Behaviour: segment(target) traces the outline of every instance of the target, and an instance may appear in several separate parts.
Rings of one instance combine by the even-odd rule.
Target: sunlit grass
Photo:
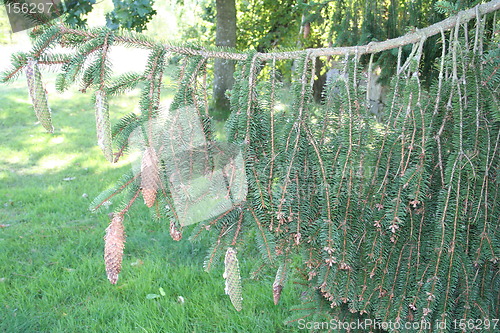
[[[103,234],[109,222],[107,214],[113,210],[114,205],[96,214],[88,210],[89,202],[130,168],[126,161],[113,165],[107,163],[96,145],[94,114],[91,94],[81,94],[75,91],[62,94],[51,93],[50,98],[55,129],[55,134],[47,134],[36,121],[22,79],[8,86],[0,86],[0,250],[0,332],[289,332],[295,331],[294,327],[284,326],[283,321],[289,314],[287,310],[297,299],[292,287],[284,290],[280,306],[274,306],[272,296],[272,276],[265,276],[261,281],[248,278],[255,265],[254,252],[240,254],[243,283],[244,308],[241,312],[236,312],[224,291],[223,268],[219,266],[208,273],[203,270],[203,260],[208,244],[204,239],[192,244],[185,238],[179,242],[171,241],[167,221],[160,223],[151,220],[147,209],[142,204],[135,205],[125,219],[127,238],[123,268],[118,284],[112,286],[106,279],[103,260]],[[113,121],[134,110],[139,95],[132,94],[128,98],[111,102]],[[160,286],[166,295],[160,295]],[[184,233],[189,237],[189,227]],[[152,294],[160,296],[151,299]]]

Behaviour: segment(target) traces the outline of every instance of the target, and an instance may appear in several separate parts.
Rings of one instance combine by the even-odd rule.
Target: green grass
[[[28,96],[24,80],[20,79],[13,84],[0,86],[0,332],[294,332],[297,328],[283,324],[289,314],[288,310],[297,299],[297,291],[292,288],[284,289],[280,306],[274,306],[272,296],[272,275],[255,280],[249,278],[256,253],[250,252],[239,256],[242,271],[244,304],[241,312],[236,311],[224,291],[223,266],[206,273],[202,264],[208,244],[203,240],[194,244],[185,239],[175,243],[169,236],[168,221],[161,223],[150,220],[148,211],[139,199],[125,218],[127,238],[122,272],[117,285],[111,285],[106,278],[103,260],[103,234],[110,220],[106,214],[114,209],[112,204],[108,211],[92,214],[88,209],[90,201],[131,167],[123,162],[113,166],[107,163],[96,145],[94,115],[91,94],[71,93],[60,94],[50,93],[49,100],[53,113],[55,134],[47,134],[36,121]],[[137,96],[111,102],[113,120],[133,110]],[[147,294],[159,294],[158,298],[148,299]],[[185,299],[184,304],[178,301],[180,295]],[[165,291],[165,296],[160,295],[159,287]]]

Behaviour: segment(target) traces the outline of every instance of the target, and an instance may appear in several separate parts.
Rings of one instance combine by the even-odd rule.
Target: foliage
[[[427,91],[420,77],[427,38],[420,34],[406,56],[403,44],[391,45],[397,49],[388,110],[379,123],[370,115],[367,93],[359,83],[365,66],[358,48],[330,49],[324,56],[344,53],[340,76],[328,82],[323,105],[317,106],[311,92],[319,56],[312,50],[270,53],[236,53],[221,49],[204,49],[161,44],[138,34],[117,34],[107,29],[71,30],[63,26],[52,27],[40,35],[32,51],[20,57],[3,79],[8,81],[27,65],[25,59],[39,59],[53,42],[76,47],[73,55],[64,63],[57,88],[63,90],[75,82],[103,97],[115,86],[140,89],[140,114],[123,118],[111,131],[109,122],[99,121],[110,112],[97,101],[96,119],[99,143],[106,156],[116,162],[126,150],[137,158],[133,176],[121,179],[112,192],[106,192],[95,201],[96,210],[111,199],[124,199],[114,213],[123,216],[141,195],[155,219],[167,224],[172,238],[179,241],[186,229],[185,215],[201,219],[194,231],[193,238],[207,233],[212,240],[204,268],[213,269],[226,251],[227,292],[239,310],[239,263],[243,247],[255,238],[262,256],[261,271],[276,277],[268,295],[276,301],[287,287],[286,278],[293,267],[308,288],[302,299],[310,305],[297,308],[296,317],[317,321],[325,317],[346,321],[363,318],[403,324],[419,322],[448,323],[444,331],[451,331],[452,320],[492,318],[498,313],[499,259],[500,188],[497,175],[500,157],[500,123],[498,119],[499,60],[492,35],[485,32],[487,19],[479,17],[473,29],[459,20],[448,32],[440,32],[441,54],[437,63],[437,78]],[[236,82],[231,94],[232,113],[226,124],[226,144],[215,140],[212,121],[208,116],[207,63],[211,57],[237,60]],[[150,53],[144,73],[112,79],[107,49],[119,44],[148,49]],[[177,94],[168,108],[162,105],[162,82],[168,54],[180,54]],[[289,89],[293,102],[285,106],[280,99],[280,66],[293,61],[295,69]],[[113,252],[112,283],[122,257]],[[101,137],[110,132],[115,133],[113,146]],[[237,199],[242,190],[246,195],[243,201]],[[370,57],[368,67],[372,66],[376,55]]]
[[[435,6],[436,11],[442,14],[445,14],[449,16],[457,13],[459,4],[457,3],[454,4],[447,1],[438,1],[439,2],[436,2],[434,8]]]
[[[71,26],[80,27],[84,27],[87,23],[87,18],[83,18],[92,11],[93,7],[96,3],[96,0],[82,1],[84,0],[72,0],[66,1],[61,3],[66,14],[65,18],[65,22]]]
[[[120,28],[128,30],[133,30],[140,32],[146,29],[146,25],[157,12],[152,7],[154,0],[113,0],[114,10],[106,15],[107,26],[113,30]]]
[[[237,6],[238,10],[238,49],[244,49],[255,48],[258,52],[269,51],[277,47],[284,48],[296,46],[301,16],[300,7],[296,7],[297,0],[257,0],[255,1],[240,1]]]
[[[113,30],[120,29],[130,30],[140,32],[146,29],[146,25],[157,12],[153,8],[154,0],[141,0],[137,1],[125,0],[113,0],[113,10],[106,14],[106,23],[107,27]],[[71,0],[63,3],[65,14],[65,22],[71,26],[78,27],[86,27],[86,18],[83,18],[92,11],[96,2],[95,0],[85,1],[87,0]]]

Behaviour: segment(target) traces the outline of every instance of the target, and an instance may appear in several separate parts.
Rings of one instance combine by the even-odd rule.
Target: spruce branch
[[[129,147],[129,140],[131,135],[141,124],[139,117],[134,113],[130,113],[122,118],[113,126],[112,131],[112,136],[115,146],[119,150],[115,154],[114,162],[116,163],[121,157]],[[106,94],[109,94],[108,90],[106,90]]]
[[[216,262],[217,262],[220,255],[220,249],[224,246],[223,239],[224,234],[225,236],[226,228],[222,227],[220,231],[216,241],[211,244],[213,244],[209,250],[208,254],[205,260],[203,265],[206,272],[210,271],[210,270]]]
[[[262,53],[162,44],[137,34],[113,34],[104,29],[76,30],[60,26],[42,34],[31,53],[14,55],[13,68],[6,76],[13,77],[18,69],[26,69],[31,91],[37,89],[33,65],[63,66],[57,89],[63,90],[80,78],[84,89],[96,87],[96,119],[98,142],[108,159],[116,160],[129,148],[141,154],[134,174],[127,175],[115,187],[102,193],[93,203],[96,209],[125,191],[124,209],[114,214],[106,233],[105,258],[109,280],[115,284],[120,272],[124,238],[123,217],[140,194],[156,219],[166,221],[172,239],[182,239],[180,224],[192,204],[202,211],[210,191],[218,190],[232,204],[214,203],[218,215],[210,216],[195,229],[193,239],[206,230],[213,230],[213,242],[204,265],[207,270],[218,262],[225,249],[225,289],[237,311],[241,310],[241,279],[235,247],[246,234],[254,232],[257,246],[267,267],[281,262],[272,285],[274,302],[278,304],[293,253],[304,258],[297,271],[311,291],[308,299],[318,301],[307,309],[338,318],[376,318],[405,324],[422,318],[434,322],[451,318],[486,317],[498,312],[498,262],[500,257],[498,167],[500,159],[500,135],[498,117],[498,52],[487,44],[485,11],[498,7],[496,0],[437,24],[389,41],[348,48],[332,48]],[[230,143],[242,150],[245,202],[235,204],[233,186],[235,166],[221,165],[221,146],[214,143],[212,125],[207,113],[207,61],[213,57],[238,60],[235,85],[231,95],[232,112],[226,126]],[[368,82],[378,51],[397,47],[397,64],[384,117],[375,120],[368,112],[369,103],[363,54],[370,54]],[[150,50],[145,73],[125,74],[111,81],[111,68],[107,55],[110,47],[118,44]],[[339,77],[326,85],[324,105],[313,103],[312,92],[318,56],[338,54],[345,54],[339,61]],[[140,115],[126,115],[110,130],[107,99],[141,85]],[[424,48],[431,34],[441,34],[442,49],[437,80],[427,91],[419,77]],[[160,107],[162,80],[168,51],[182,55],[176,95],[167,114]],[[278,66],[279,59],[296,59],[290,92],[294,104],[280,109]],[[194,197],[193,182],[177,181],[210,174],[221,169],[223,189],[210,182],[208,190]],[[51,55],[48,50],[57,43],[77,49],[74,56]],[[475,29],[465,23],[475,17],[479,21]],[[170,125],[160,122],[166,114],[174,119]],[[409,57],[403,51],[403,45],[411,45]],[[111,150],[111,136],[117,152]],[[188,147],[181,154],[178,146]]]
[[[33,58],[37,59],[48,50],[53,47],[54,47],[56,42],[57,43],[60,39],[62,35],[60,27],[56,25],[52,25],[47,28],[43,32],[33,43],[33,47],[30,54]]]
[[[144,81],[145,81],[146,77],[142,74],[138,73],[125,73],[113,80],[106,88],[106,92],[108,96],[118,96],[136,88],[137,85]]]
[[[423,38],[427,38],[439,34],[441,30],[448,30],[454,27],[458,23],[467,22],[474,18],[496,11],[500,8],[500,0],[493,0],[489,2],[482,4],[468,10],[462,11],[456,15],[435,24],[400,37],[380,42],[373,42],[363,46],[324,48],[309,49],[298,51],[292,51],[261,53],[257,53],[257,58],[262,61],[277,59],[277,60],[288,59],[298,59],[309,52],[311,58],[323,56],[342,55],[357,55],[358,57],[364,54],[378,53],[385,50],[389,50],[401,46],[415,44]],[[232,60],[243,60],[248,59],[249,54],[230,51],[211,50],[209,48],[183,47],[171,44],[161,46],[169,52],[191,56],[200,56],[210,58],[220,58]],[[130,32],[125,34],[115,36],[115,42],[131,46],[143,47],[148,49],[152,49],[159,46],[159,44],[140,34]],[[62,35],[70,35],[83,37],[85,41],[98,37],[98,32],[90,30],[81,30],[73,29],[61,25],[52,27]]]
[[[272,244],[271,237],[260,221],[260,220],[253,208],[248,208],[251,213],[258,228],[258,234],[257,232],[258,237],[260,237],[262,241],[260,248],[264,250],[266,260],[270,263],[273,263],[275,255],[275,252],[272,246]]]
[[[114,197],[122,192],[130,186],[135,183],[140,176],[140,174],[129,173],[124,175],[121,180],[119,185],[112,188],[103,192],[97,197],[93,201],[90,206],[90,210],[94,212],[98,210],[100,207],[104,206]]]

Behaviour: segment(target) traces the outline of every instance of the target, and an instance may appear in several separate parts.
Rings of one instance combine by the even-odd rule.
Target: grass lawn
[[[294,332],[298,328],[284,325],[284,321],[290,314],[288,310],[296,301],[298,291],[293,289],[291,282],[283,291],[280,306],[273,305],[272,290],[272,275],[256,280],[248,278],[255,265],[253,252],[239,255],[243,282],[243,310],[237,313],[224,291],[223,267],[219,266],[207,274],[203,269],[203,261],[208,244],[203,239],[193,244],[187,239],[190,233],[186,230],[184,239],[177,243],[171,240],[168,229],[169,222],[157,223],[149,219],[149,212],[139,199],[125,218],[127,240],[122,272],[117,285],[111,285],[106,278],[103,259],[103,235],[109,221],[107,214],[113,210],[113,204],[107,212],[91,213],[88,209],[90,201],[131,167],[125,161],[115,165],[107,163],[96,144],[94,113],[91,94],[72,93],[56,94],[49,83],[49,102],[53,112],[55,134],[46,134],[36,120],[28,95],[25,80],[21,78],[11,85],[0,85],[0,332]],[[113,121],[134,109],[137,96],[131,96],[124,100],[116,100],[111,103]],[[185,301],[179,303],[180,295]]]

